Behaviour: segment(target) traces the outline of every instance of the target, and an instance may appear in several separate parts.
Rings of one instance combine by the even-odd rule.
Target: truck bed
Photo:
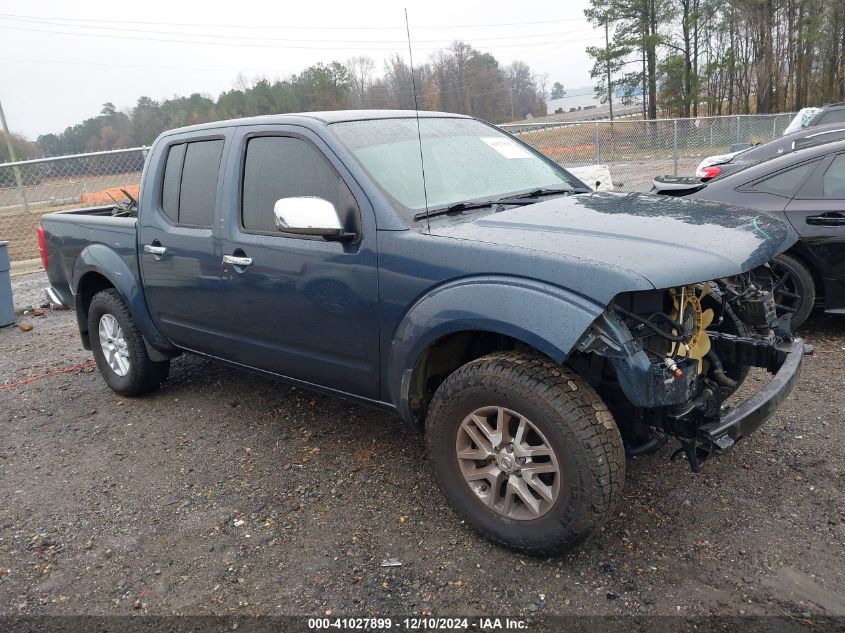
[[[74,217],[85,216],[92,217],[90,216],[125,218],[127,217],[132,218],[136,217],[134,213],[128,216],[113,216],[112,213],[117,208],[116,205],[104,205],[98,206],[84,207],[57,211],[45,214],[43,218],[60,216],[63,217],[70,216]]]
[[[41,223],[44,233],[44,242],[48,264],[47,271],[51,287],[55,289],[64,304],[69,307],[73,307],[73,298],[70,290],[77,260],[83,249],[96,249],[98,245],[103,245],[120,256],[135,275],[139,274],[136,225],[137,220],[135,216],[112,216],[113,205],[106,206],[88,207],[54,212],[42,215]]]

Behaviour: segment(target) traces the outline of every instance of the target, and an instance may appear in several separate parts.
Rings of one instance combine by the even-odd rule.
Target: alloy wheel
[[[127,342],[122,329],[117,320],[112,314],[107,313],[102,315],[99,322],[99,343],[106,361],[112,371],[118,376],[123,377],[129,372],[130,362]]]
[[[795,313],[799,311],[804,298],[804,289],[800,281],[791,269],[776,260],[772,260],[769,264],[773,274],[772,285],[771,290],[774,298],[776,310],[779,314],[786,312],[791,313]]]
[[[501,515],[513,520],[530,520],[538,518],[550,510],[559,495],[561,484],[561,474],[557,458],[547,439],[533,423],[515,411],[500,406],[490,406],[476,409],[462,421],[456,440],[456,453],[461,472],[469,488],[488,508]]]

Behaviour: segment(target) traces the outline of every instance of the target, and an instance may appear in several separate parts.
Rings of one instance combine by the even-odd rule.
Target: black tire
[[[128,396],[136,396],[155,391],[169,374],[169,360],[154,363],[149,357],[141,334],[136,325],[130,312],[119,293],[113,288],[96,293],[89,306],[88,315],[88,330],[93,354],[101,375],[109,387],[115,392]],[[101,344],[99,333],[100,320],[106,315],[111,315],[117,322],[121,329],[126,345],[129,367],[125,375],[119,375],[109,364]]]
[[[782,315],[786,311],[792,311],[791,327],[794,332],[804,324],[814,308],[816,297],[815,285],[811,272],[801,261],[790,255],[782,254],[775,257],[769,264],[775,276],[773,281],[774,295],[778,316]]]
[[[607,520],[621,499],[625,472],[625,454],[620,433],[611,413],[592,387],[570,370],[544,357],[514,352],[503,352],[489,355],[471,362],[452,373],[438,388],[429,408],[426,431],[428,448],[438,482],[447,499],[472,527],[490,540],[527,554],[548,555],[559,553],[581,542]],[[476,410],[490,405],[506,408],[527,418],[542,434],[555,455],[560,473],[559,492],[543,516],[517,521],[493,510],[470,488],[461,471],[456,444],[462,423]]]

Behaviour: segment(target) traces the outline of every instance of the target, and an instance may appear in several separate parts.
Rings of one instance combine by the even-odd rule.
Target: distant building
[[[570,89],[568,88],[565,96],[559,99],[551,99],[547,100],[547,114],[552,114],[572,111],[580,109],[590,105],[599,105],[595,97],[593,86],[586,86],[584,87]],[[561,112],[556,111],[561,109]]]

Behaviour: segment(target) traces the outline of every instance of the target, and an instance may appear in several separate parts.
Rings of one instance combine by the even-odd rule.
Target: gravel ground
[[[623,508],[601,532],[575,551],[557,558],[535,559],[514,554],[480,539],[448,508],[435,485],[421,438],[386,414],[230,370],[198,358],[177,358],[164,389],[148,398],[126,399],[111,393],[91,366],[56,373],[92,359],[81,347],[73,313],[47,310],[44,316],[21,315],[34,330],[0,329],[0,512],[0,615],[39,614],[454,614],[706,615],[785,614],[795,618],[845,614],[845,424],[844,382],[845,318],[817,317],[802,333],[818,352],[806,361],[801,383],[773,420],[730,454],[709,462],[700,475],[668,460],[670,449],[630,461]],[[42,302],[43,274],[14,278],[18,308]],[[396,559],[402,566],[382,568],[384,559]],[[748,382],[759,386],[765,375],[754,374]]]

